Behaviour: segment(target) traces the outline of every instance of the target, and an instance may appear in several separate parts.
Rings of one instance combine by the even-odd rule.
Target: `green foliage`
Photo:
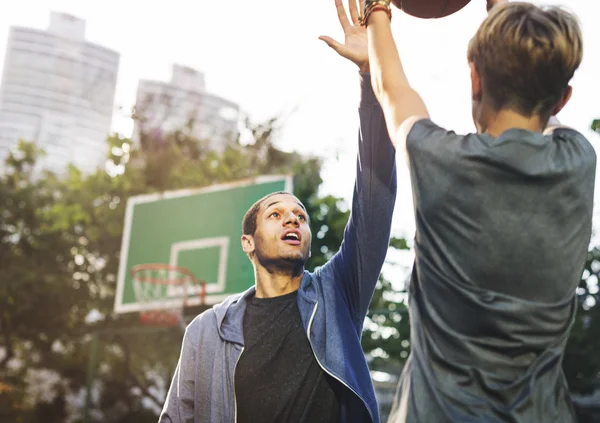
[[[579,307],[577,315],[571,331],[563,362],[563,366],[570,389],[575,393],[586,395],[600,389],[600,356],[598,352],[600,348],[600,250],[599,246],[594,246],[588,253],[584,271],[577,291],[577,295]],[[600,134],[600,118],[592,122],[591,128]],[[581,421],[592,421],[593,417],[587,420],[581,416]]]
[[[580,306],[576,319],[572,328],[563,363],[563,367],[568,380],[568,384],[572,391],[582,394],[589,394],[600,387],[600,356],[598,352],[600,348],[600,298],[599,290],[600,266],[600,249],[594,246],[589,253],[580,284],[577,290],[577,295]]]
[[[383,371],[398,375],[410,352],[410,333],[408,309],[405,303],[406,294],[395,291],[390,281],[381,274],[378,285],[372,300],[362,339],[362,347],[370,362],[371,369]]]

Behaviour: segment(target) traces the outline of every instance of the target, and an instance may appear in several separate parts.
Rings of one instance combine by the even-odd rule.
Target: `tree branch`
[[[2,313],[0,316],[0,327],[4,341],[6,350],[6,354],[4,358],[0,362],[0,367],[2,368],[6,367],[6,365],[14,356],[14,350],[12,344],[7,322],[5,317]]]
[[[140,380],[134,373],[130,365],[131,360],[130,359],[131,354],[128,347],[124,342],[120,342],[121,347],[123,348],[124,354],[125,368],[128,378],[132,381],[134,385],[138,387],[143,395],[151,400],[157,407],[162,408],[163,404],[163,399],[159,398],[150,392],[147,387],[147,383],[142,384]]]

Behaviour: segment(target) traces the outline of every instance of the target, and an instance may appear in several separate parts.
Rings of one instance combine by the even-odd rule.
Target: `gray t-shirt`
[[[575,290],[580,280],[590,240],[596,159],[594,150],[586,138],[572,129],[558,129],[546,136],[521,129],[508,130],[499,137],[477,134],[462,136],[443,129],[426,119],[417,122],[408,137],[407,146],[416,217],[415,260],[409,291],[412,351],[402,375],[390,422],[454,423],[463,422],[574,422],[575,418],[561,364],[564,348],[576,310]]]

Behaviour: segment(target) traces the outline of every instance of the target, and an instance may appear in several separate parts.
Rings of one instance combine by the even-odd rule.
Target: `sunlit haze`
[[[332,0],[311,0],[300,2],[265,0],[254,2],[235,0],[228,2],[191,2],[176,0],[165,2],[130,1],[22,0],[18,2],[3,2],[0,6],[0,56],[3,61],[9,27],[15,25],[43,29],[47,27],[50,11],[64,12],[87,20],[86,40],[117,50],[121,55],[113,129],[126,135],[131,134],[132,124],[126,115],[134,103],[138,79],[169,80],[173,62],[189,66],[205,72],[208,91],[240,104],[242,110],[256,121],[278,115],[285,117],[285,125],[279,135],[278,146],[284,149],[325,156],[323,191],[351,199],[357,140],[358,73],[354,65],[339,57],[316,37],[328,34],[338,39],[342,37]],[[469,74],[466,59],[466,45],[485,15],[485,0],[476,0],[454,16],[439,20],[419,20],[395,11],[392,23],[406,71],[412,84],[423,96],[433,118],[438,124],[461,133],[471,131]],[[592,0],[563,0],[562,4],[577,14],[582,22],[585,46],[584,62],[573,81],[574,91],[572,100],[559,117],[562,122],[584,132],[594,144],[600,139],[589,128],[593,118],[600,118],[600,27],[597,22],[600,3]],[[411,193],[406,171],[400,166],[398,199],[394,222],[395,233],[412,236],[413,225]]]

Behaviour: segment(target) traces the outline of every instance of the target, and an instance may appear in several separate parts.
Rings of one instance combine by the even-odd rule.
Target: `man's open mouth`
[[[301,241],[301,235],[296,231],[288,231],[283,234],[283,235],[281,239],[285,242],[291,245],[300,245]]]

